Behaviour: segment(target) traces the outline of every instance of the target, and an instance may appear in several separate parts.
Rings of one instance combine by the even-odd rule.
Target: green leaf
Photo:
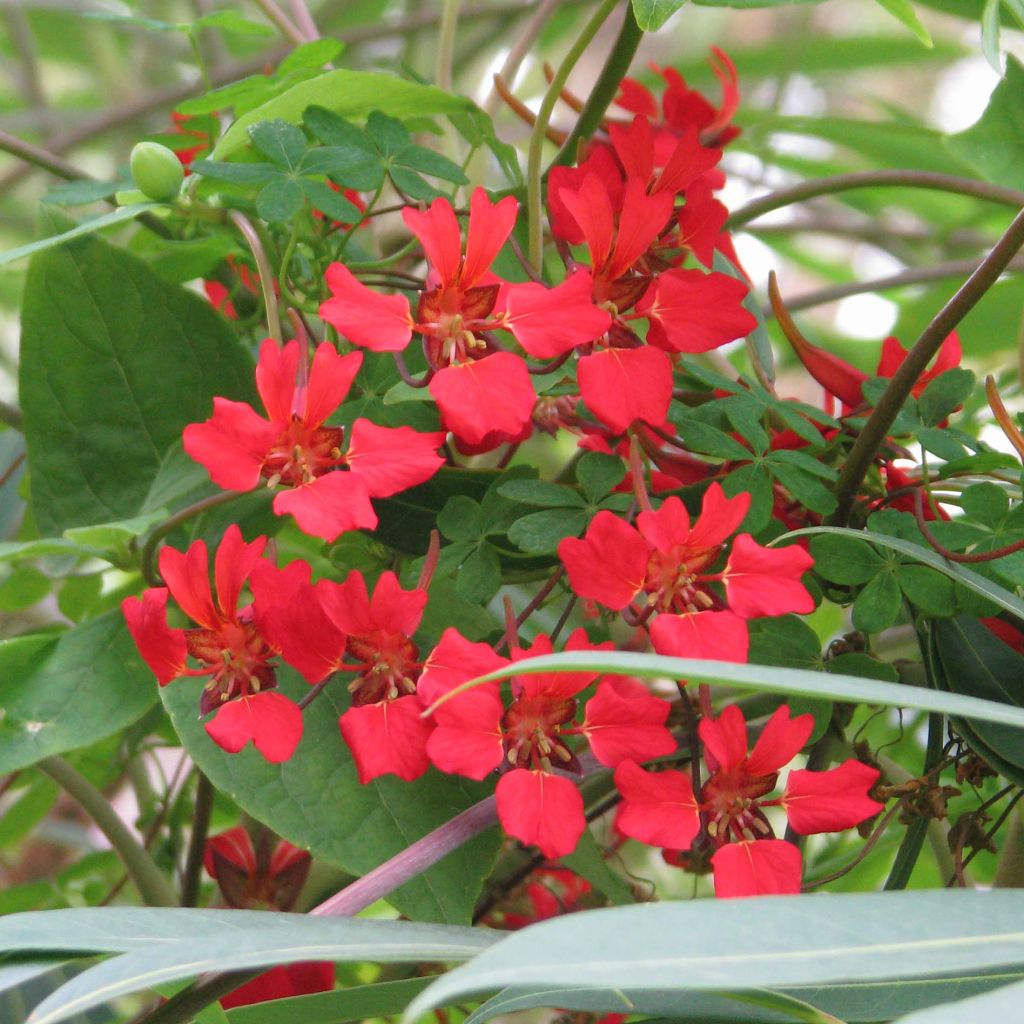
[[[930,381],[918,399],[918,411],[923,422],[930,427],[937,426],[966,401],[973,391],[976,381],[975,375],[970,369],[954,368],[947,371]]]
[[[53,581],[40,570],[33,565],[24,565],[11,570],[0,583],[0,611],[5,612],[21,611],[37,603],[48,596],[53,586]]]
[[[859,535],[852,534],[816,536],[810,541],[810,549],[815,561],[814,571],[826,579],[845,585],[856,585],[866,583],[877,575],[884,567],[885,561],[870,545],[859,539]]]
[[[948,577],[927,566],[911,565],[899,565],[894,571],[896,581],[906,597],[911,603],[927,615],[940,617],[953,615],[956,610],[956,595],[954,582]]]
[[[388,775],[361,786],[350,752],[339,734],[338,719],[351,703],[343,684],[329,687],[303,711],[304,735],[292,759],[281,765],[268,764],[251,745],[237,754],[225,753],[211,741],[197,715],[199,687],[185,678],[162,688],[161,696],[185,748],[217,789],[231,796],[246,812],[298,846],[311,850],[314,856],[354,874],[364,874],[489,794],[491,786],[432,771],[412,783]],[[387,897],[389,901],[413,919],[467,924],[500,839],[493,829],[449,854],[444,860]],[[292,673],[278,669],[282,692],[298,701],[310,688]]]
[[[486,604],[494,595],[501,585],[501,567],[499,557],[493,546],[488,543],[480,543],[461,564],[457,571],[456,580],[456,592],[463,600],[473,603]]]
[[[871,543],[903,554],[920,563],[931,566],[977,594],[989,600],[1018,617],[1024,618],[1024,602],[1014,594],[964,566],[950,562],[933,551],[903,539],[872,531],[859,531],[836,527],[809,527],[787,533],[776,539],[773,544],[804,535],[828,534],[853,538],[861,538]]]
[[[187,27],[190,31],[199,28],[213,27],[242,34],[268,36],[276,35],[276,30],[271,26],[245,18],[236,11],[228,10],[210,12],[198,18]]]
[[[669,18],[685,4],[686,0],[632,0],[633,12],[638,25],[642,31],[647,32],[655,31],[661,28]]]
[[[562,864],[585,879],[614,905],[632,905],[636,900],[628,883],[610,867],[604,852],[598,844],[591,830],[584,831],[576,848],[573,852],[560,858]]]
[[[358,208],[349,200],[323,183],[304,178],[300,183],[303,190],[312,207],[318,210],[334,221],[347,224],[359,223],[362,215]]]
[[[981,41],[982,51],[989,64],[996,73],[1002,75],[1002,69],[1000,55],[1000,0],[986,0],[981,19]]]
[[[575,1008],[568,986],[619,992],[626,1000],[622,1009],[655,1005],[659,999],[676,1012],[680,992],[728,990],[737,984],[737,965],[741,963],[743,988],[811,986],[925,978],[939,973],[968,972],[999,966],[1018,968],[1024,961],[1024,933],[1020,930],[1024,893],[950,890],[933,892],[837,893],[822,897],[790,896],[756,899],[673,902],[614,908],[553,919],[515,933],[463,966],[437,979],[408,1009],[404,1021],[412,1023],[432,1008],[511,986],[521,991],[559,989],[558,1006]],[[699,936],[699,941],[665,943],[665,936]]]
[[[467,184],[469,180],[459,165],[441,154],[429,149],[414,145],[408,145],[397,157],[396,162],[402,166],[424,174],[458,184]]]
[[[1001,702],[1014,707],[1024,707],[1024,659],[974,618],[961,617],[954,620],[940,620],[929,623],[937,658],[935,684],[949,691]],[[1018,785],[1024,784],[1024,749],[1017,734],[1004,726],[978,722],[958,722],[958,727],[983,758],[990,759],[992,766]]]
[[[60,634],[32,634],[0,642],[0,772],[9,772],[31,765],[42,758],[86,746],[115,733],[140,718],[156,701],[156,685],[151,673],[141,661],[119,610],[114,610]]]
[[[116,191],[128,187],[128,183],[124,181],[99,181],[91,179],[62,182],[52,187],[42,198],[43,202],[64,206],[82,205],[111,198]]]
[[[452,95],[432,86],[423,85],[383,73],[339,69],[325,72],[312,79],[300,83],[238,118],[216,145],[212,156],[222,160],[248,143],[247,127],[256,122],[280,118],[297,125],[308,107],[317,105],[343,117],[364,119],[375,110],[394,118],[406,118],[475,111],[475,105],[468,99]]]
[[[832,492],[821,483],[817,474],[812,475],[786,461],[771,458],[768,463],[775,478],[794,498],[809,510],[820,515],[827,515],[834,511],[837,505],[836,499]]]
[[[308,145],[305,135],[297,126],[281,119],[256,122],[246,129],[254,147],[276,166],[284,170],[293,171],[297,169]]]
[[[513,523],[508,532],[509,539],[524,551],[535,554],[541,554],[555,551],[560,541],[565,538],[578,536],[586,528],[588,515],[582,510],[562,508],[560,509],[548,509],[525,516]]]
[[[576,478],[590,504],[595,505],[614,490],[622,481],[626,474],[626,468],[621,459],[615,456],[597,452],[590,452],[583,455],[576,467]]]
[[[230,237],[219,235],[190,239],[164,239],[146,232],[139,232],[130,240],[129,249],[133,254],[143,259],[154,272],[170,284],[180,284],[208,275],[222,264],[227,256],[237,251],[237,244]]]
[[[205,160],[194,160],[191,167],[194,172],[214,180],[224,181],[232,184],[257,186],[278,180],[282,173],[270,163],[248,163]]]
[[[898,617],[902,608],[902,593],[891,571],[882,571],[871,579],[857,597],[852,607],[852,620],[855,628],[867,633],[878,633],[892,625]]]
[[[909,30],[925,47],[930,48],[934,45],[929,33],[918,17],[909,0],[875,0],[878,4]]]
[[[162,509],[121,521],[65,530],[64,536],[73,543],[83,548],[88,548],[115,565],[126,567],[133,566],[135,561],[134,547],[139,538],[145,534],[157,523],[167,518],[167,511]]]
[[[90,235],[105,228],[133,220],[142,213],[155,208],[162,204],[150,202],[144,202],[118,208],[111,212],[95,217],[59,234],[27,244],[0,254],[0,267],[54,248],[72,240]]]
[[[545,481],[530,479],[519,479],[501,484],[498,489],[500,495],[523,504],[545,508],[585,508],[585,503],[582,497],[570,487]],[[621,460],[616,461],[621,469]]]
[[[420,923],[275,914],[275,924],[250,923],[223,929],[220,934],[159,945],[122,954],[83,971],[36,1007],[31,1017],[32,1024],[58,1024],[74,1014],[130,994],[210,972],[252,968],[313,960],[401,962],[466,960],[495,942],[485,931]]]
[[[304,190],[298,181],[291,178],[272,182],[264,187],[257,198],[257,212],[262,219],[270,223],[289,222],[294,219],[302,208],[304,203]]]
[[[68,528],[115,521],[139,514],[171,444],[179,441],[184,426],[207,418],[213,394],[255,402],[252,361],[223,319],[199,296],[161,280],[144,263],[94,237],[37,255],[29,269],[22,312],[20,387],[34,511],[41,533],[54,534]]]
[[[335,991],[270,1001],[248,1006],[239,1006],[227,1012],[228,1024],[295,1024],[296,1020],[308,1024],[335,1024],[339,1021],[362,1020],[400,1014],[412,998],[423,990],[431,980],[428,976],[356,986]]]
[[[690,450],[726,460],[751,461],[752,451],[727,433],[692,416],[685,416],[676,421],[682,439]]]
[[[946,148],[955,156],[963,160],[989,181],[1013,188],[1024,189],[1024,65],[1012,55],[1008,54],[1005,75],[993,92],[983,115],[973,126],[965,131],[945,138]]]
[[[485,525],[482,516],[481,505],[466,495],[459,494],[452,497],[446,502],[437,517],[437,527],[445,538],[454,541],[473,541],[484,535]]]
[[[889,684],[853,676],[759,665],[739,665],[715,661],[609,651],[584,652],[574,651],[520,660],[512,667],[496,671],[463,685],[467,687],[493,679],[507,678],[513,675],[554,671],[587,671],[639,676],[643,678],[699,680],[745,690],[800,695],[818,699],[875,704],[938,712],[1024,728],[1024,711],[991,701],[940,693],[925,687]]]
[[[1004,985],[995,990],[945,1004],[917,1011],[899,1018],[898,1024],[963,1024],[967,1021],[1012,1021],[1019,1012],[1024,998],[1024,980],[1012,984]]]

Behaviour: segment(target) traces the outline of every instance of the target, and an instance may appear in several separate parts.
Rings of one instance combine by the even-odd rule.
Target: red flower
[[[159,568],[167,587],[146,589],[141,598],[129,597],[122,602],[123,615],[142,655],[162,686],[181,676],[210,676],[200,700],[201,714],[217,711],[205,729],[218,745],[230,752],[238,752],[251,740],[269,762],[280,762],[289,759],[302,735],[302,715],[296,704],[274,690],[277,681],[271,660],[277,653],[260,632],[252,605],[237,609],[240,592],[260,558],[267,539],[263,538],[246,545],[236,524],[229,527],[216,553],[214,572],[217,592],[216,602],[210,588],[207,548],[202,540],[194,542],[185,554],[167,546],[160,551]],[[169,593],[199,628],[171,629],[167,624],[165,607]],[[202,663],[200,668],[188,669],[187,655]]]
[[[519,900],[513,897],[513,906],[501,913],[498,926],[513,930],[579,909],[579,902],[592,891],[591,883],[567,868],[544,865],[533,871],[522,887]]]
[[[624,762],[616,769],[615,780],[624,801],[616,824],[625,834],[652,845],[688,849],[700,828],[700,813],[708,815],[707,832],[716,849],[712,859],[716,896],[735,896],[800,892],[801,860],[799,848],[775,837],[764,808],[782,806],[794,831],[804,835],[845,830],[878,813],[883,806],[866,795],[879,776],[877,770],[852,759],[827,772],[791,771],[782,797],[765,799],[776,787],[779,772],[805,745],[813,728],[813,717],[805,714],[792,719],[785,704],[772,715],[749,755],[746,725],[742,712],[735,706],[727,707],[717,719],[703,719],[698,727],[710,773],[697,802],[688,775],[677,771],[647,773],[633,762]]]
[[[692,527],[684,504],[676,497],[669,497],[657,511],[639,513],[636,529],[610,512],[600,512],[592,521],[583,539],[567,538],[557,548],[567,570],[571,587],[580,597],[622,611],[642,594],[658,614],[649,631],[658,654],[745,662],[748,644],[745,619],[790,612],[807,613],[814,609],[814,600],[799,579],[813,564],[808,553],[796,546],[779,549],[762,548],[747,534],[737,536],[724,569],[718,573],[709,572],[722,554],[725,540],[737,529],[749,508],[750,496],[744,493],[727,499],[717,481],[705,492],[701,514]],[[708,586],[721,581],[726,599]]]
[[[362,784],[389,772],[407,781],[420,777],[429,767],[426,745],[434,723],[421,717],[422,706],[416,695],[416,679],[419,675],[418,650],[411,639],[419,625],[429,595],[423,589],[403,590],[393,572],[382,573],[370,599],[363,574],[353,571],[342,585],[324,579],[316,586],[324,608],[334,625],[348,636],[348,654],[358,660],[358,666],[342,666],[342,670],[358,672],[348,687],[353,704],[339,719],[340,732],[351,749]]]
[[[290,341],[281,349],[269,338],[262,344],[256,372],[257,387],[270,419],[264,419],[247,404],[215,397],[213,416],[205,422],[186,426],[183,436],[185,450],[208,470],[213,482],[229,490],[251,490],[264,478],[270,487],[282,484],[289,488],[276,494],[273,505],[276,514],[292,514],[303,531],[331,542],[346,530],[377,527],[377,517],[369,499],[389,496],[431,478],[444,460],[436,452],[444,437],[436,433],[420,433],[408,427],[384,428],[359,418],[352,425],[347,452],[342,452],[344,430],[323,425],[347,394],[362,362],[360,352],[342,356],[326,341],[317,348],[307,382],[297,382],[301,353],[298,341]]]
[[[426,291],[421,292],[414,317],[405,297],[380,295],[359,282],[341,263],[330,265],[325,278],[333,296],[320,306],[320,316],[355,344],[377,351],[402,351],[416,332],[423,336],[431,376],[430,389],[447,428],[469,446],[485,447],[507,439],[520,440],[529,429],[535,394],[523,359],[497,348],[485,335],[496,330],[508,330],[524,347],[549,345],[554,337],[571,339],[573,345],[592,340],[604,331],[611,319],[589,301],[589,290],[569,281],[551,290],[535,284],[510,285],[493,276],[488,269],[514,227],[518,203],[510,196],[493,205],[482,188],[472,194],[465,254],[458,221],[449,201],[439,197],[426,212],[406,207],[402,219],[423,245],[429,268]]]
[[[208,872],[216,881],[229,906],[245,909],[291,910],[308,875],[311,859],[308,853],[281,839],[271,851],[269,843],[262,842],[255,848],[247,831],[241,825],[208,839],[204,854],[204,863]],[[226,1009],[284,998],[332,990],[336,972],[330,962],[302,962],[272,968],[220,999],[221,1006]]]
[[[436,727],[427,744],[427,754],[438,769],[479,779],[500,767],[503,772],[496,790],[498,814],[507,834],[539,847],[544,856],[554,858],[572,852],[586,826],[581,795],[573,782],[553,769],[578,774],[581,766],[567,738],[583,734],[599,762],[612,766],[625,758],[647,758],[671,752],[677,744],[664,725],[670,706],[630,680],[604,680],[586,706],[584,720],[577,725],[578,695],[594,681],[598,673],[554,673],[516,676],[511,683],[512,701],[506,708],[497,683],[484,684],[456,696],[435,710]],[[420,698],[428,705],[461,683],[509,663],[483,644],[471,644],[450,628],[427,660],[419,685]],[[516,659],[551,653],[552,645],[546,637],[539,637],[529,650],[516,652]],[[579,630],[567,641],[566,650],[592,649]]]

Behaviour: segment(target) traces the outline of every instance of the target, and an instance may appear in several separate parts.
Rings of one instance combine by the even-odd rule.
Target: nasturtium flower
[[[267,538],[245,543],[236,524],[229,527],[216,552],[214,567],[216,599],[211,591],[206,544],[198,539],[184,553],[167,546],[160,551],[159,568],[167,587],[146,589],[140,598],[130,597],[121,602],[126,621],[140,652],[162,686],[182,676],[208,676],[200,701],[201,714],[216,713],[204,728],[220,747],[234,754],[251,741],[269,762],[282,762],[291,756],[303,733],[301,712],[297,705],[275,690],[277,683],[273,660],[278,653],[261,633],[253,605],[237,607],[242,589],[261,557]],[[167,623],[166,608],[168,597],[172,595],[182,611],[198,624],[192,629],[171,629]],[[200,664],[197,668],[188,667],[189,656]]]
[[[829,771],[792,770],[781,797],[771,798],[780,772],[808,742],[814,722],[809,713],[792,718],[786,704],[774,712],[749,754],[744,715],[736,705],[725,708],[719,717],[702,719],[698,728],[710,774],[696,797],[688,774],[679,771],[647,772],[632,761],[625,761],[616,768],[615,783],[623,799],[616,826],[625,834],[648,844],[676,850],[689,849],[700,829],[700,814],[707,815],[707,835],[715,849],[712,862],[717,897],[800,892],[802,863],[799,847],[777,838],[765,809],[782,807],[794,831],[802,835],[840,831],[855,826],[884,808],[867,794],[878,778],[878,770],[852,759]]]
[[[256,373],[256,384],[268,415],[265,419],[247,404],[217,397],[211,419],[186,427],[183,436],[184,450],[208,470],[214,483],[226,489],[246,491],[265,481],[268,486],[285,488],[275,495],[272,506],[277,514],[292,514],[302,531],[331,541],[347,530],[376,527],[378,520],[370,499],[388,497],[431,478],[444,461],[436,452],[444,439],[441,433],[421,433],[409,427],[385,428],[359,417],[352,425],[345,450],[345,430],[324,425],[348,393],[363,361],[361,352],[342,356],[326,341],[317,347],[307,380],[300,380],[301,349],[298,341],[290,341],[282,348],[269,338],[261,346]]]
[[[318,595],[330,620],[347,637],[347,654],[354,661],[341,666],[341,671],[357,673],[348,685],[353,705],[339,717],[339,728],[354,757],[361,784],[388,773],[408,781],[418,778],[431,765],[425,749],[434,723],[422,717],[422,705],[416,695],[416,681],[421,670],[417,648],[411,638],[419,626],[429,595],[422,589],[403,590],[393,572],[382,573],[370,597],[363,574],[353,570],[342,584],[324,579],[317,584]]]
[[[639,513],[635,528],[608,510],[597,513],[582,539],[565,538],[557,549],[567,571],[570,585],[577,595],[619,612],[637,602],[657,613],[650,627],[651,640],[658,654],[745,662],[749,645],[745,619],[796,612],[804,615],[814,609],[814,599],[799,579],[814,564],[809,554],[798,546],[772,549],[762,547],[748,534],[740,534],[733,543],[723,570],[712,571],[725,549],[725,542],[739,527],[750,505],[750,494],[743,493],[728,499],[716,481],[705,491],[701,514],[692,526],[685,505],[675,496],[667,498],[658,510]],[[720,583],[723,595],[712,585]]]
[[[536,396],[523,358],[498,346],[491,332],[508,330],[523,347],[549,348],[554,339],[569,340],[570,346],[592,340],[606,330],[611,318],[590,301],[588,284],[570,279],[553,289],[536,284],[509,284],[492,274],[490,267],[514,227],[519,205],[512,196],[493,204],[481,188],[472,193],[465,251],[458,219],[448,199],[437,198],[425,212],[409,207],[401,213],[406,225],[422,244],[429,269],[425,290],[420,293],[415,314],[404,296],[382,295],[365,286],[341,263],[331,264],[325,280],[333,295],[320,306],[320,316],[354,344],[376,351],[402,351],[415,333],[421,334],[431,375],[429,388],[446,426],[460,442],[482,449],[505,440],[521,440],[529,433]]]
[[[496,769],[503,771],[496,790],[498,815],[507,834],[538,847],[547,858],[571,854],[586,826],[582,799],[575,784],[564,773],[578,774],[581,770],[573,737],[584,736],[597,760],[611,767],[626,758],[642,759],[670,753],[677,745],[665,725],[670,707],[633,679],[603,679],[585,706],[583,721],[578,723],[579,695],[597,679],[596,671],[525,674],[511,679],[511,701],[507,706],[498,683],[485,683],[450,698],[432,712],[437,724],[426,745],[429,758],[438,769],[480,780]],[[428,705],[467,680],[510,664],[484,644],[471,643],[449,628],[427,660],[419,685],[420,698]],[[516,651],[513,660],[552,653],[551,640],[541,635],[528,650]],[[593,649],[579,630],[567,641],[566,650]]]

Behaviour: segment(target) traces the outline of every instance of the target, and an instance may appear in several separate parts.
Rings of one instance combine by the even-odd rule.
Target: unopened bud
[[[139,142],[133,149],[130,156],[130,167],[133,179],[139,190],[152,200],[165,201],[173,199],[179,192],[184,176],[184,170],[176,154],[167,147],[155,142]]]

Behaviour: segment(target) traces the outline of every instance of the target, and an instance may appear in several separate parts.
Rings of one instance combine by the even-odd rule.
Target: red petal
[[[863,402],[861,387],[869,376],[827,350],[811,344],[798,334],[787,337],[796,354],[812,377],[830,394],[840,399],[846,406],[855,407]]]
[[[204,866],[209,874],[216,880],[216,861],[213,855],[215,850],[219,857],[238,868],[249,876],[256,873],[255,853],[251,838],[245,828],[240,825],[208,838],[204,852]]]
[[[322,608],[317,591],[310,581],[311,568],[299,558],[281,570],[265,560],[253,572],[251,584],[254,596],[254,612],[261,635],[271,646],[280,651],[285,661],[297,669],[312,686],[338,669],[346,647],[346,637],[333,623]]]
[[[751,496],[748,492],[742,492],[731,498],[726,497],[720,485],[717,481],[710,485],[703,496],[701,513],[688,539],[688,544],[698,550],[706,550],[721,544],[740,526],[750,506]]]
[[[382,775],[393,774],[406,781],[412,781],[426,772],[430,763],[426,751],[427,741],[434,727],[432,721],[421,718],[422,706],[414,694],[392,700],[350,708],[339,719],[340,730],[353,755],[361,783],[365,784]]]
[[[637,115],[629,125],[613,122],[609,123],[608,130],[612,145],[628,179],[635,177],[646,184],[652,176],[654,171],[654,143],[649,121],[644,117]]]
[[[212,739],[223,749],[231,753],[237,753],[251,740],[268,762],[281,763],[290,758],[302,736],[303,728],[301,709],[284,695],[271,691],[267,691],[227,702],[218,709],[213,719],[204,726]]]
[[[676,216],[679,241],[682,246],[690,249],[704,266],[710,268],[713,262],[715,248],[721,244],[723,227],[728,217],[728,210],[725,205],[715,198],[711,188],[705,179],[698,179],[686,189],[685,204]]]
[[[832,770],[819,772],[796,770],[789,773],[783,803],[790,823],[795,831],[802,835],[839,831],[852,827],[882,811],[885,806],[868,797],[868,790],[878,781],[878,770],[851,758]]]
[[[479,360],[441,369],[431,380],[429,389],[441,412],[444,424],[460,439],[472,445],[478,444],[491,433],[519,434],[530,424],[536,397],[525,362],[513,353],[499,352]]]
[[[623,187],[621,170],[611,148],[605,145],[599,145],[594,147],[584,162],[575,167],[553,166],[549,176],[547,194],[551,231],[555,237],[564,239],[574,246],[584,243],[584,235],[574,217],[561,198],[563,191],[575,196],[589,175],[595,175],[603,184],[612,207],[620,204]]]
[[[577,346],[594,340],[606,332],[613,320],[606,311],[595,306],[592,301],[592,277],[586,270],[574,273],[556,287],[550,289],[535,283],[511,285],[507,291],[506,305],[509,327],[523,349],[536,358],[553,358]]]
[[[497,808],[502,825],[507,834],[538,848],[545,857],[552,859],[568,855],[574,851],[581,835],[586,829],[583,800],[576,786],[567,778],[539,771],[516,769],[502,776],[496,788]]]
[[[402,295],[383,295],[359,282],[349,270],[340,263],[331,263],[326,272],[325,279],[333,297],[320,304],[319,316],[352,343],[374,351],[402,351],[412,338],[412,318],[408,300]]]
[[[293,403],[301,352],[298,341],[293,340],[280,347],[273,339],[267,338],[261,344],[256,370],[256,382],[258,391],[270,418],[277,425],[290,423],[293,408]]]
[[[651,625],[650,634],[655,651],[662,655],[685,658],[716,660],[743,664],[748,660],[749,638],[747,622],[728,610],[677,614],[660,613]]]
[[[636,530],[609,511],[601,511],[592,520],[583,539],[567,538],[558,543],[558,553],[568,573],[571,588],[581,598],[597,601],[616,611],[625,608],[641,590],[645,581],[649,550],[648,545]]]
[[[341,585],[328,580],[319,581],[317,587],[324,609],[341,631],[351,636],[365,636],[377,631],[396,632],[411,637],[418,627],[428,598],[427,592],[419,589],[407,590],[402,589],[395,574],[389,570],[379,577],[371,602],[362,573],[354,570]]]
[[[700,722],[698,728],[700,739],[704,743],[709,767],[713,771],[731,771],[741,765],[747,756],[747,731],[745,719],[741,710],[734,705],[728,705],[717,718],[703,718]]]
[[[301,417],[307,427],[318,428],[328,417],[332,415],[347,395],[362,363],[362,353],[350,353],[344,356],[340,356],[332,344],[324,341],[316,349],[308,380]]]
[[[218,605],[225,618],[234,619],[237,607],[238,598],[244,583],[261,557],[267,541],[266,537],[260,537],[248,544],[242,540],[241,532],[237,524],[231,524],[226,530],[215,554],[214,569]]]
[[[558,198],[576,222],[588,246],[595,275],[603,272],[605,264],[611,255],[614,230],[614,215],[608,192],[597,173],[587,175],[578,189],[562,188],[558,194]]]
[[[668,754],[676,749],[676,741],[664,724],[670,711],[669,702],[650,695],[624,697],[609,682],[602,682],[586,707],[586,716],[582,728],[598,761],[607,766],[614,767],[624,760],[644,760]]]
[[[582,397],[593,414],[616,433],[625,432],[637,419],[656,424],[663,424],[671,401],[672,385],[672,369],[667,355],[657,348],[644,347],[632,349],[611,348],[579,359],[578,379]]]
[[[678,497],[669,496],[657,510],[641,512],[637,517],[637,527],[647,542],[660,552],[667,553],[677,546],[688,543],[690,532],[690,520],[686,507]]]
[[[651,91],[637,81],[631,78],[624,78],[620,84],[620,90],[614,104],[632,113],[643,115],[655,120],[659,114],[656,100]]]
[[[691,186],[703,175],[717,164],[721,158],[721,150],[702,146],[696,129],[686,129],[657,180],[653,191],[667,191],[674,195]]]
[[[178,605],[192,620],[209,629],[218,630],[223,621],[214,604],[210,586],[208,556],[205,541],[197,540],[183,553],[168,546],[161,549],[159,557],[160,574]]]
[[[512,195],[492,204],[484,189],[477,187],[471,197],[466,253],[459,281],[460,288],[465,289],[474,286],[485,274],[505,243],[515,224],[519,203]]]
[[[183,431],[183,447],[190,457],[207,469],[214,484],[227,490],[247,491],[258,485],[263,464],[279,433],[279,427],[259,416],[249,405],[216,396],[213,400],[213,416],[202,423],[189,424]]]
[[[647,772],[631,761],[623,761],[615,770],[615,784],[623,799],[616,821],[616,827],[626,835],[653,846],[674,849],[688,849],[700,826],[698,808],[693,792],[690,778],[682,772],[671,770],[655,773]]]
[[[509,661],[496,654],[488,644],[468,641],[454,628],[448,628],[426,660],[417,687],[417,692],[424,706],[429,706],[441,696],[463,683],[510,665]],[[440,707],[435,714],[447,713],[458,705],[458,714],[489,722],[497,708],[496,722],[503,712],[496,682],[491,682],[469,690]],[[471,706],[478,701],[483,708],[475,712]]]
[[[648,196],[645,182],[631,177],[627,182],[622,208],[618,218],[618,227],[614,255],[604,273],[612,281],[625,273],[648,248],[668,222],[674,206],[674,196],[666,191]]]
[[[409,206],[402,210],[402,217],[407,227],[421,242],[428,262],[439,275],[441,283],[447,286],[456,282],[461,260],[461,233],[458,222],[450,202],[444,198],[436,198],[428,210],[421,212]]]
[[[321,962],[302,962],[274,967],[236,989],[219,1001],[224,1010],[242,1006],[251,1005],[283,998],[329,991],[334,988],[335,972],[333,963]]]
[[[377,527],[377,519],[364,483],[357,474],[345,472],[331,472],[318,478],[310,485],[279,492],[273,500],[273,510],[277,515],[292,514],[302,532],[331,541],[347,530]]]
[[[440,771],[461,775],[480,781],[502,763],[504,755],[501,733],[496,723],[503,709],[495,694],[494,699],[497,703],[497,715],[493,729],[475,728],[470,724],[459,722],[454,725],[438,724],[428,738],[426,748],[429,759]],[[438,712],[443,711],[451,705],[444,705]],[[460,697],[454,699],[452,704],[460,701]]]
[[[799,849],[794,845],[785,841],[768,839],[724,845],[712,857],[715,893],[718,898],[739,897],[774,894],[796,894],[800,892],[802,872],[802,861]]]
[[[788,613],[808,614],[816,608],[814,598],[800,581],[801,576],[813,566],[813,559],[809,553],[798,545],[770,549],[757,544],[749,534],[741,534],[735,540],[723,576],[729,607],[743,618],[780,615]]]
[[[789,763],[806,744],[813,730],[814,720],[811,714],[803,714],[791,719],[789,706],[781,705],[768,720],[744,766],[751,775],[762,776],[773,774]]]
[[[122,601],[121,606],[128,628],[144,660],[156,677],[160,685],[165,685],[185,672],[187,649],[183,631],[168,628],[166,617],[166,605],[169,591],[164,588],[151,588],[144,591],[141,598],[129,597]]]
[[[709,351],[750,333],[757,325],[756,318],[741,305],[748,292],[746,284],[723,273],[706,273],[700,270],[672,269],[659,275],[636,307],[636,312],[651,319],[648,342],[672,352],[698,353]]]
[[[444,441],[444,433],[423,433],[406,426],[395,428],[380,427],[369,420],[360,418],[353,423],[346,460],[353,475],[361,481],[370,497],[388,497],[431,478],[445,461],[436,451]]]

